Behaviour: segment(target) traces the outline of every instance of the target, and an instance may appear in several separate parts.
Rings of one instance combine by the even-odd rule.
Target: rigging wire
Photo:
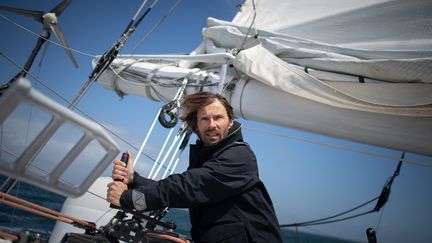
[[[360,205],[350,209],[334,215],[314,220],[302,222],[301,223],[285,224],[280,225],[280,227],[291,227],[308,226],[336,222],[352,218],[361,216],[375,211],[373,210],[351,216],[345,218],[333,220],[329,220],[346,214],[347,214],[365,206],[371,203],[379,198],[379,196],[376,197]]]
[[[377,225],[376,224],[375,231],[378,232],[379,232],[379,230],[381,223],[385,208],[384,206],[380,214]]]
[[[331,220],[306,224],[306,226],[312,226],[325,224],[334,223],[351,219],[359,217],[375,212],[375,210],[370,210],[365,212],[356,214],[351,216],[348,216],[343,218]],[[300,225],[298,226],[302,226],[304,225]]]
[[[317,140],[313,139],[302,138],[285,134],[276,133],[276,132],[269,131],[253,128],[247,126],[243,126],[248,130],[264,134],[291,139],[308,143],[316,144],[329,147],[347,151],[355,152],[356,153],[368,155],[374,157],[386,159],[391,160],[401,160],[403,162],[429,168],[432,168],[432,164],[419,161],[411,159],[400,158],[386,155],[379,153],[368,151],[351,147],[338,145]]]
[[[383,207],[387,201],[390,195],[391,187],[395,177],[399,176],[401,167],[405,154],[405,152],[402,152],[396,169],[392,176],[388,179],[379,196],[376,197],[369,201],[358,206],[348,210],[329,217],[322,218],[320,219],[302,222],[301,223],[285,224],[280,225],[280,227],[294,227],[309,226],[325,224],[333,223],[347,220],[355,218],[369,214],[375,212],[379,212]],[[374,208],[368,211],[349,216],[337,219],[336,218],[354,211],[374,201],[377,200],[377,202]],[[381,219],[380,217],[379,222],[380,224]],[[382,218],[382,212],[381,215]]]
[[[99,59],[98,57],[97,63],[95,67],[91,73],[78,92],[72,100],[68,108],[74,107],[86,93],[90,87],[100,76],[109,66],[116,57],[125,44],[127,40],[132,34],[141,22],[153,8],[157,4],[159,0],[154,0],[153,2],[141,16],[137,21],[136,19],[141,12],[147,1],[148,0],[144,0],[137,12],[121,35],[119,39],[113,44],[111,48],[106,51]]]
[[[43,39],[48,42],[63,48],[82,55],[87,56],[94,58],[97,56],[95,55],[90,54],[77,50],[78,49],[73,49],[69,47],[67,47],[50,39],[45,38],[39,34],[27,28],[22,25],[18,24],[18,23],[13,21],[5,16],[1,14],[0,13],[0,17],[1,17],[9,22],[26,31],[38,37],[39,38]]]
[[[33,106],[30,106],[29,109],[30,109],[27,124],[25,136],[25,140],[24,138],[25,143],[28,143],[29,137],[30,126],[33,115]],[[44,55],[42,55],[40,59],[39,65],[38,65],[36,77],[38,77],[39,78],[42,67],[42,63],[44,58]],[[48,42],[45,46],[45,51],[46,51],[48,44],[47,46]],[[35,84],[36,87],[37,83],[37,81]]]
[[[253,18],[245,36],[242,42],[242,43],[236,53],[237,54],[242,50],[245,44],[251,29],[252,29],[252,26],[254,26],[256,17],[256,13],[255,2],[256,1],[252,0],[253,12]],[[257,37],[256,27],[255,29],[254,27],[255,31],[255,37]]]
[[[135,53],[135,52],[142,44],[156,29],[160,27],[160,26],[165,20],[176,8],[181,2],[183,0],[177,0],[176,2],[169,10],[153,27],[149,32],[147,32],[145,36],[137,43],[133,49],[132,48],[131,54]]]

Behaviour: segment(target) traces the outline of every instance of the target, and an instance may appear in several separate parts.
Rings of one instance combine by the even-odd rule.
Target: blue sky
[[[348,147],[396,158],[400,156],[401,152],[339,140],[256,122],[239,119],[245,126],[243,131],[245,139],[255,151],[259,162],[260,175],[273,199],[280,223],[292,223],[316,219],[332,215],[366,202],[379,194],[388,177],[392,175],[397,165],[396,161],[297,140],[288,137],[295,137]],[[56,45],[50,44],[41,68],[37,67],[41,55],[36,60],[31,72],[66,99],[70,100],[90,74],[92,56],[104,53],[118,38],[140,5],[141,1],[94,1],[74,0],[58,20],[71,48],[91,56],[75,53],[80,69],[75,69],[64,51]],[[369,227],[378,228],[378,242],[432,242],[431,222],[432,218],[432,187],[432,169],[405,163],[402,167],[400,176],[395,179],[390,198],[383,211],[359,218],[339,223],[304,228],[300,230],[366,242],[365,230]],[[201,32],[208,16],[226,20],[231,20],[242,0],[210,0],[206,1],[183,1],[158,29],[143,43],[136,53],[141,54],[162,54],[189,53],[202,41]],[[121,101],[114,92],[105,90],[96,82],[77,106],[139,148],[143,139],[161,103],[152,102],[140,97],[127,96]],[[0,51],[22,66],[37,40],[35,36],[0,17],[1,42]],[[129,54],[135,45],[174,4],[175,0],[161,0],[129,40],[122,53]],[[3,5],[46,11],[52,8],[59,1],[1,1]],[[2,15],[38,34],[41,30],[41,25],[29,19],[2,11]],[[17,73],[18,69],[0,55],[0,79],[3,84]],[[166,131],[160,128],[145,152],[155,158],[162,136]],[[408,153],[406,159],[421,161],[432,166],[432,158]],[[40,84],[32,82],[37,89],[59,102],[63,102]],[[187,167],[187,150],[178,168],[180,172]],[[149,162],[144,160],[139,162],[142,173],[148,172]],[[121,149],[129,149],[134,156],[138,151],[119,141]],[[376,204],[372,204],[357,212],[362,212],[370,209]],[[58,41],[52,36],[51,40]]]

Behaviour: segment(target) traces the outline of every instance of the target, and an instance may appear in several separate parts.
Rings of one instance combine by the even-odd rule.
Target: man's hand
[[[108,189],[107,190],[107,201],[115,205],[116,206],[120,207],[120,198],[122,194],[126,189],[127,191],[127,184],[124,183],[120,181],[113,181],[107,185]]]
[[[128,155],[128,160],[127,167],[125,163],[120,160],[114,160],[114,165],[112,175],[113,180],[118,181],[122,181],[123,183],[128,184],[132,182],[133,180],[133,176],[134,172],[132,160],[131,155],[129,151],[125,151]]]

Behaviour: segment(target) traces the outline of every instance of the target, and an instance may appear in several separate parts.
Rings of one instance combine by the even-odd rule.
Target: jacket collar
[[[222,149],[228,145],[234,142],[243,142],[243,139],[241,131],[241,124],[235,120],[232,127],[229,130],[227,137],[216,143],[207,145],[203,143],[199,138],[195,144],[190,144],[189,168],[194,168],[200,165],[209,159],[209,157]]]
[[[243,138],[241,133],[241,129],[242,125],[238,122],[233,120],[233,124],[231,128],[229,129],[227,137],[223,138],[223,139],[216,143],[210,144],[204,144],[201,139],[198,139],[196,143],[199,149],[205,149],[220,148],[234,141],[239,139],[243,142]]]

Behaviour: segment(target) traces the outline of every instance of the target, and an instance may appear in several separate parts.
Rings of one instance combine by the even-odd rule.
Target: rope
[[[381,223],[384,212],[385,207],[383,207],[378,220],[378,223],[377,223],[375,231],[378,232],[379,232],[379,230]]]
[[[334,223],[351,219],[366,215],[377,211],[374,210],[370,210],[368,211],[351,216],[346,217],[344,218],[332,220],[319,222],[308,224],[306,225],[309,226],[325,224]]]
[[[83,228],[92,230],[96,229],[96,224],[92,223],[69,216],[39,205],[30,202],[16,197],[5,193],[0,192],[0,203],[16,208],[51,219]],[[146,234],[151,237],[162,239],[169,240],[173,242],[184,243],[189,243],[190,241],[186,239],[178,238],[167,233],[149,232]],[[0,237],[13,241],[19,240],[17,236],[4,232],[0,232]]]
[[[18,241],[19,237],[15,235],[11,234],[1,231],[0,232],[0,238],[6,239],[11,241],[14,242]]]
[[[133,71],[128,69],[134,64],[147,60],[143,58],[134,60],[134,61],[116,65],[110,65],[109,68],[113,73],[116,77],[111,84],[111,86],[116,93],[121,97],[124,93],[120,88],[118,84],[118,80],[121,80],[125,82],[130,82],[130,81],[139,83],[142,86],[146,88],[146,97],[155,101],[159,101],[151,95],[150,89],[158,96],[160,100],[166,100],[167,98],[161,95],[158,90],[153,87],[153,84],[162,87],[184,87],[182,88],[209,86],[217,86],[217,83],[199,84],[192,84],[188,82],[186,84],[178,82],[179,81],[186,78],[189,79],[193,75],[207,69],[193,69],[187,74],[181,77],[170,79],[170,83],[164,82],[159,81],[156,74],[159,70],[165,67],[175,65],[172,63],[166,63],[160,64],[156,67],[147,75],[142,75]],[[208,76],[206,75],[203,80],[207,80]]]
[[[78,225],[82,226],[86,228],[90,228],[94,229],[95,225],[86,221],[82,220],[69,216],[39,205],[30,202],[16,197],[2,192],[0,192],[0,203],[32,213],[55,220],[74,225]]]
[[[178,243],[189,243],[190,241],[186,239],[179,238],[166,234],[158,233],[154,232],[148,232],[147,235],[152,237],[161,239],[166,240],[167,240]]]
[[[255,24],[256,14],[255,2],[256,1],[252,0],[253,10],[254,10],[253,13],[253,18],[250,25],[244,38],[241,45],[238,50],[236,54],[237,54],[241,51],[244,46],[250,32],[250,29],[251,31],[253,25]],[[258,35],[256,31],[256,28],[254,28],[255,30],[255,38]]]
[[[391,187],[395,177],[399,176],[400,172],[401,165],[405,155],[405,152],[402,152],[401,156],[399,159],[398,165],[395,170],[392,176],[388,179],[379,196],[376,197],[369,201],[351,209],[341,213],[332,216],[310,221],[306,221],[301,223],[287,224],[280,225],[280,227],[289,227],[308,226],[324,224],[333,223],[350,219],[358,217],[375,212],[379,212],[381,208],[385,205],[390,195]],[[374,201],[377,200],[375,207],[371,210],[365,212],[339,219],[329,220],[346,214],[358,209]],[[378,227],[381,221],[382,212],[379,220]]]
[[[370,213],[375,212],[375,210],[372,210],[343,218],[340,219],[330,220],[331,219],[341,216],[356,210],[369,204],[378,199],[379,198],[378,196],[360,205],[353,208],[337,214],[327,217],[315,220],[307,221],[299,223],[287,224],[283,224],[279,226],[282,227],[289,227],[308,226],[322,224],[332,223],[357,217]]]

